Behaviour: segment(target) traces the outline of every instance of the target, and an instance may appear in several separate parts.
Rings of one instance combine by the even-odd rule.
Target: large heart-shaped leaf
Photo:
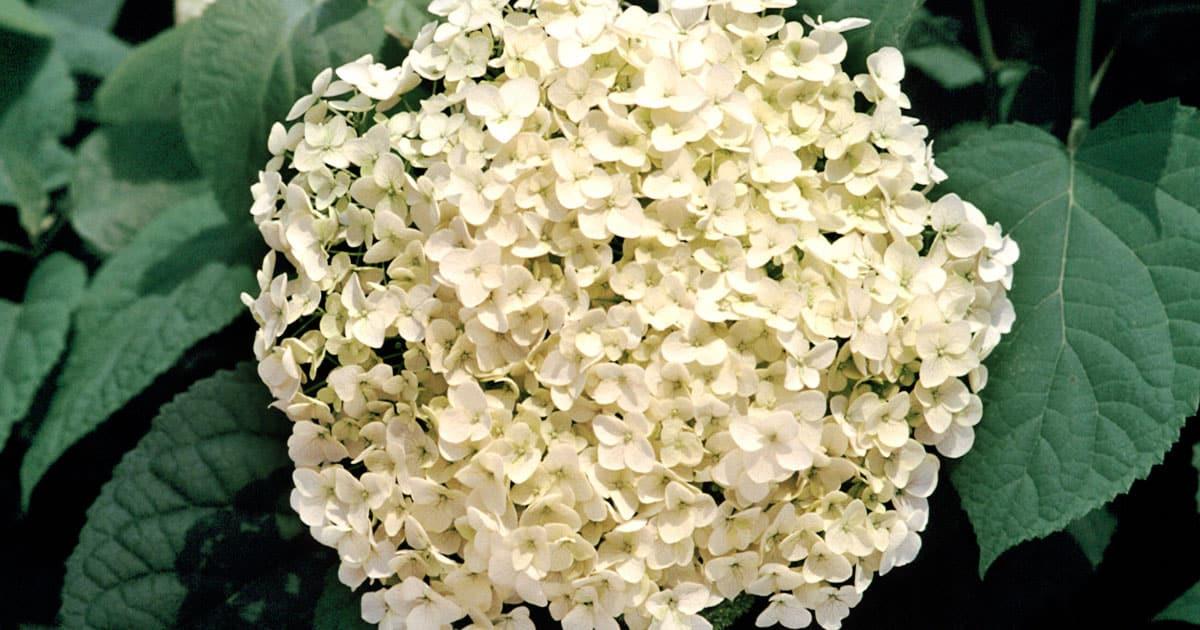
[[[975,135],[938,158],[951,177],[943,188],[971,200],[1013,235],[1023,250],[1010,296],[1017,310],[1017,324],[990,360],[991,380],[983,395],[986,406],[976,445],[951,475],[981,543],[981,571],[1005,548],[1054,531],[1125,491],[1159,461],[1176,438],[1185,418],[1195,412],[1200,392],[1200,116],[1195,109],[1168,103],[1132,106],[1092,132],[1077,150],[1069,150],[1049,134],[1027,125],[1001,126]]]
[[[311,616],[326,566],[307,553],[312,544],[284,501],[290,464],[284,443],[289,430],[287,420],[267,408],[270,398],[249,364],[201,381],[161,409],[147,436],[122,460],[90,509],[77,546],[67,563],[60,622],[67,628],[270,627],[304,626],[296,621]]]

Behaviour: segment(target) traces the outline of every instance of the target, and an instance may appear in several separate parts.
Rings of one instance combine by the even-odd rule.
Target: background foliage
[[[246,213],[249,186],[266,154],[265,135],[319,70],[371,52],[395,65],[426,13],[414,0],[220,0],[202,19],[173,28],[170,3],[151,0],[0,0],[0,256],[9,271],[0,292],[0,520],[11,588],[0,602],[0,625],[61,623],[70,628],[193,627],[353,627],[358,602],[329,575],[333,557],[311,540],[287,506],[286,422],[265,408],[269,398],[246,363],[253,327],[236,296],[250,287],[263,249]],[[932,500],[933,516],[917,561],[878,580],[845,627],[1020,627],[1057,623],[1129,627],[1200,622],[1199,429],[1193,420],[1200,391],[1200,117],[1195,109],[1200,66],[1188,62],[1200,12],[1193,2],[1113,0],[1098,3],[1093,60],[1076,58],[1078,2],[907,0],[801,0],[794,13],[869,16],[874,24],[850,36],[852,71],[878,46],[899,45],[906,53],[913,110],[933,131],[939,164],[952,176],[941,192],[958,192],[1011,230],[1023,249],[1013,293],[1019,324],[995,355],[976,447],[951,472]],[[744,597],[712,614],[719,627],[761,604]],[[1080,111],[1074,80],[1078,63],[1091,106]]]

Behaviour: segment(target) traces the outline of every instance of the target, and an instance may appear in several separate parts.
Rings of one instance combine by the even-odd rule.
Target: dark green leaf
[[[76,320],[76,334],[46,417],[34,438],[21,466],[22,500],[27,507],[34,486],[58,457],[171,367],[196,342],[220,330],[243,311],[238,294],[254,287],[254,277],[247,263],[256,259],[262,241],[250,227],[229,225],[211,199],[206,197],[176,206],[163,213],[101,267],[83,299]]]
[[[94,29],[107,30],[111,29],[115,23],[125,0],[35,0],[35,6],[48,12],[52,12],[71,19],[80,24]]]
[[[962,26],[959,20],[950,16],[932,14],[928,9],[919,8],[915,13],[905,39],[905,49],[910,50],[937,44],[949,45],[958,44]]]
[[[939,45],[932,45],[926,47],[911,49],[905,52],[906,62],[919,70],[947,89],[958,89],[982,82],[984,78],[984,69],[975,56],[961,46]]]
[[[312,562],[283,537],[298,530],[278,525],[295,519],[280,500],[286,493],[290,466],[285,445],[289,422],[267,407],[271,399],[248,363],[234,371],[221,373],[201,381],[161,409],[146,437],[122,460],[90,509],[76,548],[67,563],[60,619],[64,627],[84,629],[105,628],[231,627],[232,621],[262,627],[284,627],[284,621],[263,616],[292,612],[284,603],[306,598],[310,615],[325,565],[316,562],[311,577],[290,568],[302,561]]]
[[[980,132],[986,131],[989,127],[986,123],[979,121],[966,121],[952,126],[946,129],[935,132],[934,141],[934,147],[935,151],[945,151],[966,141],[973,135]]]
[[[850,48],[844,67],[852,74],[864,70],[866,57],[880,48],[890,46],[901,48],[910,28],[919,15],[924,0],[799,0],[796,6],[787,10],[786,15],[791,19],[798,19],[805,14],[815,18],[819,16],[829,21],[852,17],[866,18],[871,22],[868,26],[844,33]]]
[[[36,74],[52,44],[53,32],[40,15],[21,0],[0,0],[0,52],[0,102],[0,112],[5,111],[11,103],[22,96],[30,78]]]
[[[1200,625],[1200,583],[1197,583],[1175,600],[1165,609],[1154,618],[1157,621],[1178,621],[1195,625]]]
[[[724,630],[728,628],[747,627],[753,621],[744,618],[754,603],[755,597],[743,592],[732,600],[726,600],[717,606],[703,611],[701,615],[712,624],[714,630]]]
[[[1198,443],[1194,446],[1193,453],[1193,460],[1192,458],[1193,466],[1199,474],[1200,472],[1200,443]],[[1198,483],[1198,487],[1196,497],[1197,511],[1200,512],[1200,483]],[[1200,482],[1200,478],[1198,478],[1198,482]]]
[[[379,48],[384,38],[381,14],[363,0],[331,0],[308,10],[308,3],[273,0],[246,0],[239,2],[219,2],[204,13],[184,47],[181,111],[183,126],[193,157],[208,177],[224,210],[242,222],[251,202],[249,188],[267,158],[266,141],[271,124],[285,116],[294,100],[308,92],[312,79],[324,68],[339,65]]]
[[[1010,297],[1018,312],[1015,326],[990,359],[991,375],[984,397],[985,412],[974,447],[951,475],[973,524],[981,547],[981,571],[1004,550],[1022,541],[1046,535],[1114,498],[1161,460],[1200,398],[1200,137],[1200,117],[1194,109],[1168,103],[1132,106],[1092,132],[1074,154],[1045,132],[1023,125],[995,127],[940,155],[939,162],[951,177],[944,187],[972,201],[1016,238],[1022,251]]]
[[[55,50],[64,57],[71,69],[76,72],[97,77],[104,77],[120,64],[132,49],[129,45],[108,32],[54,13],[46,13],[45,18],[54,30]]]
[[[43,58],[26,76],[7,75],[9,63],[1,59],[6,55],[0,55],[0,75],[4,84],[11,83],[12,95],[0,90],[0,200],[17,205],[21,224],[32,240],[46,227],[44,220],[49,204],[48,192],[62,183],[64,160],[57,139],[71,131],[75,121],[74,107],[75,85],[65,61],[54,52]],[[4,34],[0,32],[0,45],[4,45]]]
[[[1066,530],[1076,541],[1081,550],[1093,568],[1099,567],[1117,525],[1117,520],[1106,508],[1100,507],[1067,525]]]
[[[317,602],[312,630],[366,630],[372,627],[361,619],[361,593],[356,593],[338,580],[335,569],[327,574],[320,598]]]
[[[163,32],[139,46],[110,74],[97,91],[95,99],[100,120],[108,123],[161,122],[179,122],[179,108],[180,76],[184,44],[195,28],[195,21]]]
[[[21,0],[0,0],[0,30],[33,38],[47,40],[53,37],[53,31],[36,11]]]
[[[31,251],[24,248],[5,241],[0,241],[0,253],[16,253],[28,256],[31,255]]]
[[[71,186],[71,222],[77,233],[91,246],[103,253],[111,253],[121,248],[147,223],[163,210],[203,193],[208,187],[189,157],[181,132],[175,124],[141,123],[101,128],[95,131],[80,145]]]
[[[426,9],[428,3],[411,0],[372,0],[371,4],[379,9],[384,18],[385,29],[387,33],[399,39],[406,47],[410,47],[422,27],[427,23],[434,21],[437,18]]]
[[[65,254],[55,253],[41,262],[29,279],[23,302],[16,304],[0,299],[0,376],[0,449],[4,445],[14,424],[25,416],[40,385],[58,360],[65,346],[72,314],[82,295],[87,276],[84,266]]]

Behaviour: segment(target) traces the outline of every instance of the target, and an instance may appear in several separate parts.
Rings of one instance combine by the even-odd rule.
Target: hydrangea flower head
[[[260,296],[243,296],[261,327],[254,341],[260,375],[294,425],[288,448],[296,467],[291,503],[317,540],[337,550],[342,583],[363,590],[362,618],[386,628],[533,628],[528,606],[545,607],[567,629],[708,628],[701,611],[744,592],[770,599],[757,624],[838,628],[874,577],[915,558],[942,456],[959,457],[971,447],[987,373],[982,364],[1015,317],[1006,295],[1019,249],[975,207],[951,194],[931,203],[926,194],[943,175],[899,85],[905,70],[900,52],[886,48],[869,56],[864,75],[844,73],[845,32],[864,20],[789,22],[775,12],[790,1],[676,2],[658,14],[604,0],[434,0],[429,9],[444,19],[423,29],[401,67],[389,68],[368,57],[321,74],[267,141],[273,156],[254,187],[252,214],[270,249],[259,275]]]

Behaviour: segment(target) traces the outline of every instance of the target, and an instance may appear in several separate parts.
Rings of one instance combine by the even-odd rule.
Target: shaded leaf
[[[21,465],[22,505],[27,507],[32,491],[43,474],[66,449],[91,431],[170,368],[193,344],[223,328],[243,311],[238,294],[254,287],[254,276],[246,262],[255,259],[262,242],[250,227],[229,225],[211,199],[206,197],[168,209],[101,267],[83,299],[76,320],[76,334],[49,409]]]
[[[34,4],[37,8],[69,18],[80,24],[94,29],[107,30],[111,29],[115,23],[125,0],[35,0]]]
[[[905,51],[905,59],[908,64],[915,67],[947,89],[958,89],[982,82],[984,78],[984,69],[975,56],[959,45],[932,45]]]
[[[327,574],[322,592],[316,606],[313,625],[313,630],[365,630],[373,627],[361,619],[361,593],[356,593],[337,579],[337,571],[333,570]]]
[[[1196,583],[1154,618],[1157,621],[1178,621],[1192,624],[1200,625],[1200,583]]]
[[[76,72],[97,77],[104,77],[119,65],[132,49],[128,44],[108,32],[87,24],[82,24],[70,18],[48,12],[44,17],[53,29],[55,50],[64,57],[71,69]]]
[[[208,187],[188,155],[181,131],[173,124],[142,123],[96,129],[79,147],[70,193],[72,209],[70,218],[75,231],[91,246],[103,253],[111,253],[123,247],[134,235],[160,212],[183,201],[202,195]]]
[[[207,176],[224,211],[242,221],[251,202],[249,188],[268,157],[266,141],[272,123],[283,118],[295,100],[309,91],[312,79],[324,68],[338,65],[379,49],[384,37],[381,14],[363,0],[330,0],[309,9],[310,3],[275,0],[248,0],[214,4],[197,21],[196,31],[186,41],[183,54],[181,114],[185,135],[194,158]]]
[[[0,0],[0,51],[5,51],[0,57],[0,112],[5,111],[11,103],[22,96],[30,78],[35,75],[52,43],[53,31],[40,15],[21,0]]]
[[[33,241],[45,227],[44,220],[49,204],[47,192],[61,185],[64,162],[57,139],[71,131],[75,123],[74,100],[76,87],[65,62],[58,54],[48,54],[25,76],[20,77],[10,74],[9,62],[0,60],[0,76],[5,76],[4,83],[13,83],[11,95],[0,90],[0,94],[9,96],[0,107],[0,198],[17,206],[21,225]],[[4,34],[0,32],[0,46],[4,45]]]
[[[935,151],[941,152],[949,149],[968,140],[974,134],[988,130],[988,125],[981,121],[976,121],[972,120],[959,123],[948,128],[935,132],[934,141],[934,145]]]
[[[117,68],[113,70],[97,90],[95,98],[99,120],[110,123],[157,122],[178,122],[179,115],[180,76],[184,43],[196,26],[193,22],[164,31],[134,49]]]
[[[39,145],[32,147],[26,161],[33,167],[33,173],[42,192],[47,194],[62,188],[68,183],[74,163],[74,154],[56,139],[46,138]],[[0,204],[19,205],[19,200],[16,192],[8,188],[5,178],[0,175]],[[38,193],[24,193],[32,196]]]
[[[731,600],[726,600],[715,607],[702,611],[701,615],[712,624],[714,630],[724,630],[728,628],[735,628],[748,626],[752,620],[744,619],[756,600],[751,594],[743,593]]]
[[[1017,310],[1017,323],[990,359],[991,376],[984,392],[985,412],[974,447],[951,474],[981,544],[981,571],[1009,546],[1053,532],[1123,492],[1162,458],[1200,398],[1200,148],[1200,117],[1194,109],[1167,102],[1131,107],[1093,131],[1075,153],[1069,151],[1049,134],[1025,125],[997,126],[940,155],[939,163],[951,176],[943,188],[968,198],[1011,233],[1023,250],[1010,296]]]
[[[937,44],[951,45],[959,43],[959,36],[963,28],[959,20],[951,16],[934,14],[922,7],[916,11],[905,38],[905,49],[910,50]]]
[[[26,415],[40,385],[56,363],[65,347],[72,314],[82,295],[87,276],[84,266],[66,254],[56,253],[43,260],[30,276],[23,300],[19,305],[0,299],[0,383],[0,449],[5,444],[13,426]]]
[[[38,12],[21,0],[0,0],[0,31],[6,31],[11,34],[16,34],[38,39],[47,40],[53,37],[53,31]]]
[[[371,0],[371,4],[379,9],[384,19],[385,29],[388,34],[399,39],[407,48],[411,46],[421,28],[427,23],[434,21],[437,17],[427,11],[427,3],[419,0]]]
[[[24,248],[5,241],[0,241],[0,253],[17,253],[28,256],[32,253]]]
[[[65,628],[103,628],[229,627],[231,620],[274,628],[285,625],[266,616],[297,611],[284,605],[286,600],[308,599],[309,615],[325,567],[319,564],[312,577],[293,571],[291,565],[310,560],[285,539],[278,522],[293,519],[279,499],[285,494],[291,465],[286,453],[287,420],[267,408],[271,398],[248,363],[201,381],[161,409],[147,435],[122,460],[90,509],[77,546],[68,561],[60,619]],[[260,609],[268,597],[278,611]],[[212,623],[228,613],[225,623]],[[291,536],[298,542],[307,542],[303,536]],[[285,527],[294,534],[303,529]]]
[[[1066,530],[1074,539],[1093,568],[1097,568],[1100,564],[1117,526],[1117,520],[1106,508],[1100,507],[1067,525]]]

